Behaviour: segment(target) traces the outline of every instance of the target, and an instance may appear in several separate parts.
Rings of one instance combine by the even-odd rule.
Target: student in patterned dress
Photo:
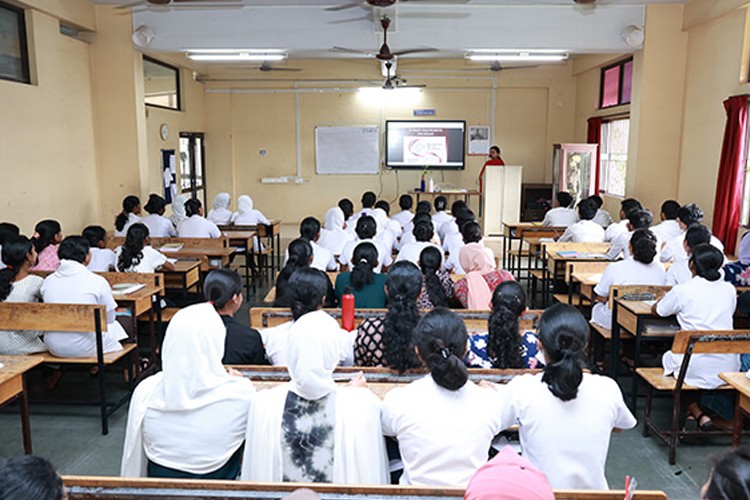
[[[58,255],[58,249],[62,239],[62,233],[60,223],[54,220],[42,220],[35,227],[35,232],[32,241],[38,254],[38,263],[30,269],[32,270],[45,271],[56,271],[60,265],[60,259]]]

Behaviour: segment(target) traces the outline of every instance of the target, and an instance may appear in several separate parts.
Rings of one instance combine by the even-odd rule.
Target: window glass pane
[[[150,59],[144,58],[143,62],[144,68],[144,82],[145,104],[169,108],[179,110],[179,96],[178,69]]]
[[[600,186],[608,195],[616,197],[625,197],[625,190],[627,163],[627,156],[629,132],[629,119],[621,119],[602,123],[601,164],[602,174],[600,180]]]
[[[747,226],[750,222],[750,127],[748,127],[748,131],[746,133],[746,143],[745,158],[744,162],[745,166],[745,171],[743,187],[743,197],[740,224]]]
[[[619,94],[619,84],[620,66],[617,66],[604,71],[602,82],[602,99],[601,106],[602,108],[606,107],[615,106],[618,104]]]
[[[0,4],[0,78],[29,83],[29,77],[27,51],[24,30],[24,16],[23,11],[10,8]]]
[[[632,60],[623,64],[622,69],[623,74],[622,83],[622,97],[621,104],[631,103],[632,91],[633,63]]]
[[[203,167],[202,163],[203,155],[203,142],[200,137],[196,137],[195,142],[195,146],[194,150],[195,156],[194,160],[195,164],[195,185],[196,189],[203,187]]]

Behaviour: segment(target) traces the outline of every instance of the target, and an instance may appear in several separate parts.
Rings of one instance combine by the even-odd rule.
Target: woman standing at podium
[[[478,180],[480,193],[483,193],[483,181],[482,179],[487,166],[505,166],[504,162],[500,155],[501,155],[501,151],[499,147],[494,145],[489,148],[489,158],[484,164],[479,174]]]

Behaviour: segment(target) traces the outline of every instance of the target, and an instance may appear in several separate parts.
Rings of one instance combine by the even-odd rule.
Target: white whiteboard
[[[335,174],[378,174],[380,161],[379,140],[380,134],[379,127],[374,125],[366,126],[339,126],[335,127],[319,126],[315,128],[316,162],[316,173],[320,175]]]

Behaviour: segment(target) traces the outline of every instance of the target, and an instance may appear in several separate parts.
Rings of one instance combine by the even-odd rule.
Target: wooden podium
[[[522,166],[487,166],[482,181],[484,193],[482,197],[483,231],[485,236],[501,236],[503,232],[503,221],[516,222],[520,220],[521,189],[522,181]]]

